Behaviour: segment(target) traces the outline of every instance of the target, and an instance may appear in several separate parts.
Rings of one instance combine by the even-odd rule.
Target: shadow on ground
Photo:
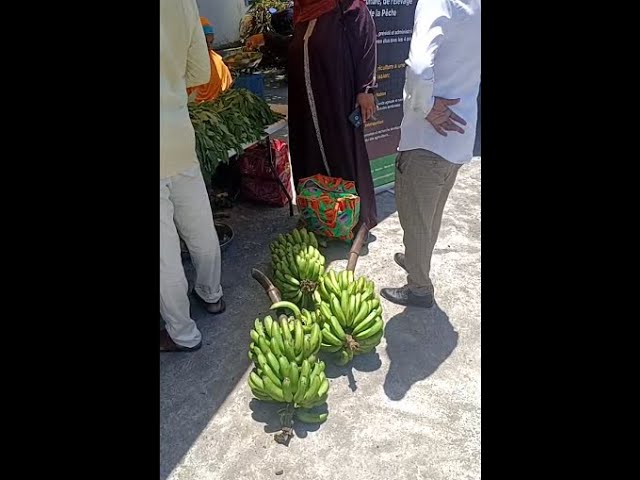
[[[268,403],[252,399],[249,404],[252,414],[252,419],[257,422],[265,424],[264,431],[269,434],[273,434],[281,431],[282,425],[279,412],[283,406],[272,403]],[[321,424],[307,424],[294,420],[293,429],[297,438],[306,438],[309,433],[316,432],[321,428]],[[313,409],[313,413],[322,413],[329,412],[328,405],[325,404]]]
[[[416,382],[421,381],[432,375],[451,354],[458,344],[458,334],[454,329],[446,313],[436,304],[432,309],[421,309],[409,307],[389,320],[385,326],[386,350],[390,361],[390,365],[384,384],[384,391],[391,400],[398,401],[404,398],[407,393]]]
[[[378,370],[382,364],[379,354],[375,351],[364,355],[355,356],[352,362],[345,366],[340,366],[336,365],[331,354],[321,354],[321,358],[325,361],[326,365],[325,373],[328,378],[334,379],[343,376],[347,376],[350,390],[355,392],[358,387],[354,374],[354,370],[361,372],[372,372]]]

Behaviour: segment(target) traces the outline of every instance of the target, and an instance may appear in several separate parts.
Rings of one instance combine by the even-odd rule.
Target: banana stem
[[[362,224],[359,229],[354,240],[349,252],[348,261],[347,265],[346,270],[351,271],[355,271],[356,266],[359,256],[361,250],[367,237],[369,230],[366,224]]]
[[[257,269],[253,268],[251,274],[254,279],[262,286],[272,303],[277,303],[281,301],[281,294],[279,290],[264,273]],[[285,313],[281,313],[278,318],[287,318],[287,315]]]
[[[282,427],[281,432],[275,434],[274,438],[277,443],[283,444],[288,446],[290,439],[294,436],[293,431],[294,404],[288,403],[283,409],[279,411],[280,415],[281,425]]]
[[[346,346],[349,350],[354,351],[359,348],[359,343],[349,334],[346,335],[345,344]]]
[[[251,274],[254,279],[262,286],[270,300],[274,303],[280,302],[282,298],[279,289],[273,285],[273,284],[270,280],[264,273],[257,269],[253,268]]]

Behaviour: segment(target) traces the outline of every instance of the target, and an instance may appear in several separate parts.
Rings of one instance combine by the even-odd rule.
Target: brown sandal
[[[160,330],[160,352],[193,352],[198,350],[202,347],[202,342],[199,342],[196,346],[192,347],[187,347],[181,346],[175,343],[171,338],[166,330]]]
[[[213,303],[209,303],[203,300],[199,295],[194,288],[193,292],[194,296],[202,303],[206,311],[211,314],[215,315],[223,313],[226,309],[226,305],[222,297],[218,302]]]

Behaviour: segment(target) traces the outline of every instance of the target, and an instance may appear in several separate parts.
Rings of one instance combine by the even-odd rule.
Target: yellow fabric
[[[209,21],[206,17],[200,16],[200,21],[202,26],[209,26],[211,25]]]
[[[186,89],[190,98],[195,91],[195,102],[200,103],[213,100],[223,92],[230,88],[232,82],[232,78],[229,69],[225,64],[221,56],[210,49],[209,53],[210,57],[211,73],[209,83],[193,88]]]

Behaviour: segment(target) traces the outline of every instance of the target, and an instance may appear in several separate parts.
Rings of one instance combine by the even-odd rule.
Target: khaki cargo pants
[[[404,232],[405,258],[405,266],[408,273],[407,282],[412,292],[418,295],[433,295],[433,285],[430,278],[431,259],[440,228],[444,207],[461,165],[450,163],[435,153],[419,149],[399,153],[396,162],[395,192],[399,219]]]

